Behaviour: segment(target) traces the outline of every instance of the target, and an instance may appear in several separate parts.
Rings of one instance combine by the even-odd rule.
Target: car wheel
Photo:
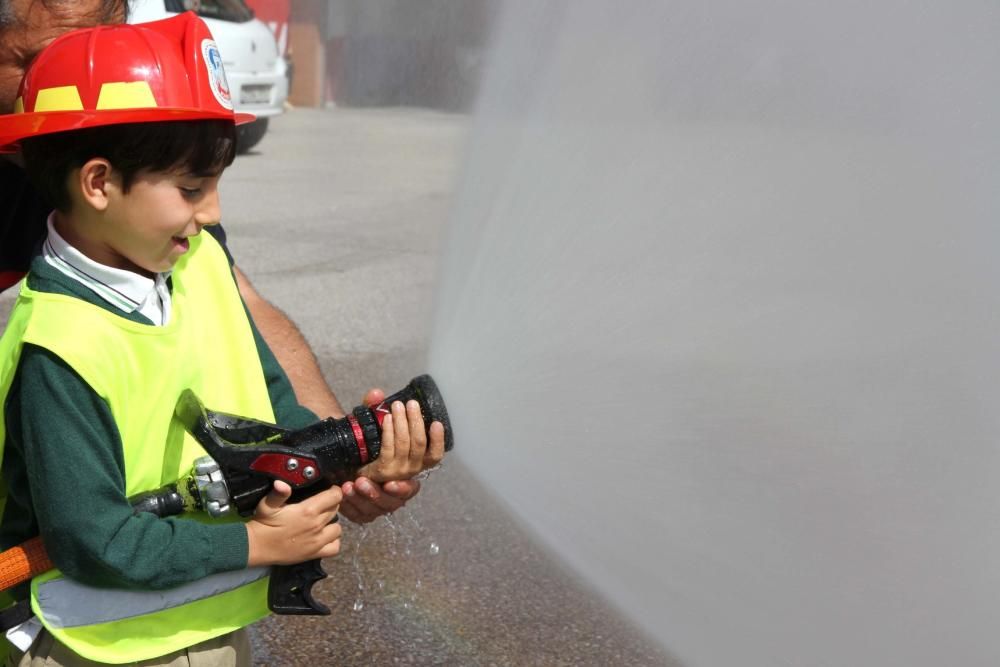
[[[237,153],[241,154],[245,154],[261,140],[265,134],[268,126],[268,117],[259,118],[249,123],[244,124],[237,127]]]

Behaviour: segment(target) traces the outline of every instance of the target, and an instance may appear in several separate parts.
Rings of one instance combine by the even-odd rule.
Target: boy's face
[[[120,179],[112,174],[108,191],[108,205],[100,229],[101,240],[106,256],[95,259],[107,265],[147,275],[169,270],[189,248],[189,238],[200,233],[203,227],[218,223],[221,212],[219,206],[218,185],[221,174],[209,176],[175,172],[154,172],[142,171],[137,174],[127,194],[122,191]]]

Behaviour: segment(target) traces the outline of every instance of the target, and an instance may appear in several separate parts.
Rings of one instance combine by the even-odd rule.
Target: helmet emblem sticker
[[[207,71],[209,84],[213,94],[220,105],[232,111],[233,107],[230,90],[223,66],[220,52],[215,42],[210,39],[204,39],[201,44],[202,53]]]

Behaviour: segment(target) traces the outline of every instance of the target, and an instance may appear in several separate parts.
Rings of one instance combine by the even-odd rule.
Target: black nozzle
[[[427,374],[414,379],[404,388],[373,407],[359,406],[343,419],[328,418],[301,429],[291,431],[258,421],[206,409],[191,391],[184,392],[175,410],[177,417],[218,465],[226,481],[231,499],[240,515],[251,515],[257,503],[270,490],[271,480],[280,479],[290,484],[294,491],[293,500],[301,499],[344,480],[354,470],[377,458],[381,448],[381,423],[393,402],[415,400],[419,403],[427,429],[435,421],[441,422],[445,430],[445,450],[453,448],[453,434],[444,401],[433,379]]]
[[[357,406],[346,419],[354,429],[359,452],[359,459],[366,463],[374,460],[379,456],[381,445],[381,425],[384,417],[390,413],[392,402],[399,401],[405,403],[410,400],[415,400],[419,403],[427,430],[434,421],[442,422],[445,430],[445,450],[450,451],[453,446],[453,434],[445,403],[432,377],[425,374],[415,378],[403,389],[387,397],[380,403],[371,407]]]
[[[427,374],[423,374],[413,379],[406,387],[395,394],[386,398],[381,405],[388,406],[397,401],[417,400],[420,406],[427,429],[435,421],[441,422],[445,430],[445,450],[450,451],[453,446],[453,434],[447,410],[442,396],[433,378]]]

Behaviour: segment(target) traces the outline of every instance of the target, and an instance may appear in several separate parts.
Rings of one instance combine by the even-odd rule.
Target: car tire
[[[266,132],[268,127],[268,117],[263,117],[237,127],[237,154],[245,154],[251,150],[262,139]]]

